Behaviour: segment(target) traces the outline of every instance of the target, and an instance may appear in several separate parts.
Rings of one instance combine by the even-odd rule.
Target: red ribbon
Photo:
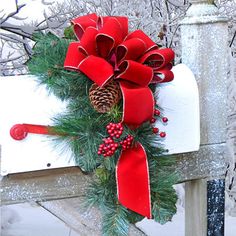
[[[173,79],[173,74],[170,70],[172,66],[171,62],[174,58],[174,52],[169,48],[161,49],[144,33],[140,29],[128,34],[128,19],[125,17],[98,17],[95,13],[72,19],[75,34],[80,41],[70,43],[64,64],[65,69],[80,71],[82,72],[99,86],[103,86],[111,79],[115,79],[119,81],[120,86],[123,96],[123,116],[122,121],[134,129],[153,117],[154,109],[154,97],[148,85],[151,83],[159,83],[168,82]],[[151,211],[149,181],[149,177],[147,160],[147,156],[143,148],[140,143],[136,143],[136,146],[128,150],[122,152],[117,167],[117,180],[118,198],[121,204],[134,211],[151,219]]]
[[[117,164],[116,170],[116,174],[118,190],[118,198],[121,204],[138,213],[151,219],[151,208],[150,189],[149,176],[148,165],[146,156],[146,152],[140,143],[136,143],[135,147],[123,151],[121,155]]]

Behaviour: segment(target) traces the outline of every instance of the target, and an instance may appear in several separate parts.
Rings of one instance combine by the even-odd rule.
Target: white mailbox
[[[75,163],[70,152],[62,152],[56,148],[53,142],[46,135],[30,134],[24,139],[20,141],[13,140],[9,133],[13,125],[24,123],[42,125],[53,125],[51,118],[57,114],[64,111],[66,107],[66,103],[59,100],[47,91],[45,87],[38,84],[35,77],[24,75],[26,76],[4,77],[0,77],[0,127],[1,133],[0,137],[1,151],[1,175],[6,175],[10,173],[14,173],[52,168],[75,166]],[[158,100],[160,105],[164,110],[165,115],[169,120],[168,125],[162,125],[159,121],[157,125],[161,130],[168,134],[164,140],[165,148],[169,149],[169,153],[178,153],[194,151],[198,150],[199,146],[200,133],[199,124],[199,103],[197,86],[193,75],[189,69],[184,65],[178,65],[173,68],[175,79],[170,83],[161,85],[158,95]]]
[[[52,125],[52,121],[51,118],[65,109],[67,103],[63,103],[51,94],[49,94],[45,87],[38,84],[35,77],[24,75],[26,76],[4,77],[0,77],[0,127],[1,133],[0,137],[1,153],[1,175],[5,175],[10,173],[14,173],[44,169],[71,166],[75,165],[70,153],[64,153],[61,155],[60,151],[56,148],[51,140],[47,136],[43,135],[28,134],[26,138],[20,141],[13,140],[10,134],[10,130],[13,125],[25,123],[43,125]]]
[[[164,109],[164,113],[167,118],[168,116],[168,125],[158,122],[157,126],[161,128],[159,129],[167,133],[164,143],[165,148],[169,150],[169,154],[174,154],[195,151],[199,150],[200,142],[200,125],[199,102],[199,96],[197,84],[194,76],[190,69],[184,64],[180,64],[173,67],[174,79],[173,81],[162,85],[157,94],[157,100],[160,105],[160,107]]]

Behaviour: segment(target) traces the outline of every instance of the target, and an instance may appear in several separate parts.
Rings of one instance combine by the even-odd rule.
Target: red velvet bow
[[[158,46],[144,33],[140,29],[128,34],[128,19],[125,17],[98,17],[95,13],[72,19],[75,34],[80,41],[70,43],[64,64],[65,69],[77,70],[82,72],[99,86],[103,86],[111,79],[118,79],[123,96],[123,122],[133,128],[137,127],[144,122],[149,120],[153,117],[154,109],[154,98],[152,92],[148,86],[151,83],[159,83],[168,82],[173,79],[173,74],[170,70],[172,66],[171,62],[174,58],[174,53],[170,48],[158,49]],[[148,217],[151,218],[149,181],[147,160],[146,153],[139,142],[132,150],[123,151],[117,166],[117,179],[118,197],[121,203],[128,208]],[[124,186],[126,181],[131,181],[132,188],[128,188]],[[143,184],[143,188],[139,187]]]

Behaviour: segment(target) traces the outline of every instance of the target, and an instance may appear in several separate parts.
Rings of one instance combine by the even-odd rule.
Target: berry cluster
[[[126,150],[131,147],[133,142],[134,138],[132,135],[128,135],[120,141],[114,141],[114,139],[120,139],[124,129],[122,125],[122,123],[109,123],[106,127],[107,132],[109,135],[109,137],[103,139],[103,143],[99,145],[98,151],[97,153],[98,155],[102,155],[105,157],[109,157],[113,155],[119,146],[121,146],[122,150]]]
[[[160,137],[162,138],[166,137],[166,133],[165,132],[161,132],[159,133],[159,128],[155,127],[154,126],[152,130],[154,134],[159,134]],[[161,117],[161,113],[160,110],[156,109],[154,111],[154,115],[157,116]],[[163,123],[167,123],[168,122],[168,118],[166,117],[162,117],[162,121]],[[151,124],[154,124],[156,122],[156,118],[154,116],[150,121]]]
[[[134,139],[132,135],[128,135],[123,139],[124,140],[120,142],[121,147],[122,145],[122,150],[126,150],[130,148],[132,146],[133,140]]]
[[[103,155],[105,157],[112,156],[115,152],[119,145],[119,144],[114,141],[111,137],[108,137],[103,139],[103,143],[99,145],[99,148],[97,154],[99,155]]]
[[[123,127],[121,123],[109,123],[106,127],[108,133],[111,137],[120,138],[121,134],[122,136],[123,131]]]

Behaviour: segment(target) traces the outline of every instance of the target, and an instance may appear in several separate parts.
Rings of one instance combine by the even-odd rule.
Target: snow
[[[185,226],[184,221],[185,216],[184,212],[184,208],[178,205],[177,209],[177,213],[173,218],[172,222],[169,222],[164,225],[157,223],[153,220],[149,220],[145,219],[135,225],[138,227],[148,236],[158,236],[156,235],[164,236],[168,236],[172,235],[177,236],[184,236],[184,230]],[[225,221],[225,236],[235,236],[236,228],[236,217],[226,216]]]

